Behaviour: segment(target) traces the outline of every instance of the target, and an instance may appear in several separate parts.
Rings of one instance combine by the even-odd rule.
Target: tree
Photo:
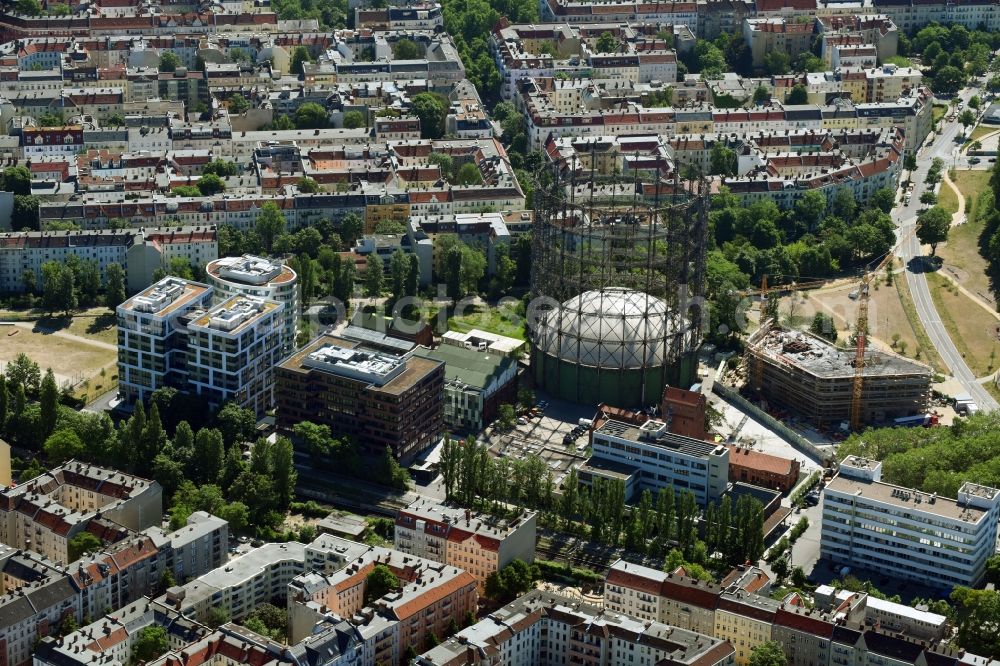
[[[951,593],[950,598],[957,611],[957,643],[970,652],[993,656],[1000,654],[1000,633],[997,618],[1000,618],[1000,592],[993,590],[980,590],[957,586]]]
[[[119,304],[125,301],[126,297],[125,278],[125,272],[119,263],[110,263],[105,270],[105,300],[108,307],[113,309]]]
[[[802,84],[795,84],[786,97],[786,103],[790,105],[799,105],[808,103],[808,89]]]
[[[216,158],[203,167],[202,172],[202,176],[206,175],[213,174],[222,178],[235,176],[239,173],[239,168],[235,162],[220,159]]]
[[[41,429],[40,436],[43,439],[47,437],[53,432],[58,414],[59,392],[53,371],[50,367],[46,372],[41,382],[40,389],[40,421],[39,425]]]
[[[215,418],[215,424],[222,435],[224,443],[227,449],[255,439],[256,427],[257,420],[254,411],[248,408],[244,408],[234,402],[228,402],[220,410]]]
[[[516,413],[513,406],[505,403],[500,405],[498,409],[497,422],[498,427],[504,430],[508,430],[513,427],[516,419]]]
[[[381,258],[374,252],[367,257],[367,267],[365,273],[365,292],[368,297],[372,298],[376,298],[380,296],[384,286],[384,271]]]
[[[24,14],[31,16],[37,16],[42,14],[42,6],[39,0],[17,0],[16,7],[17,13]]]
[[[219,606],[211,606],[206,612],[204,620],[206,625],[214,629],[230,621],[230,616],[229,612]]]
[[[753,98],[754,103],[759,105],[770,101],[772,96],[771,89],[761,83],[754,91]]]
[[[381,564],[377,564],[367,576],[365,580],[364,597],[367,603],[379,599],[389,592],[399,587],[399,579],[388,566]]]
[[[217,175],[213,173],[209,173],[200,177],[197,183],[197,188],[202,196],[208,196],[225,191],[226,187],[225,182]]]
[[[817,190],[809,190],[803,194],[795,204],[795,213],[798,219],[804,226],[807,230],[813,230],[817,228],[827,208],[827,201],[825,195],[821,192]]]
[[[735,176],[737,171],[737,157],[736,152],[728,147],[721,141],[717,141],[712,147],[710,151],[710,175]]]
[[[448,107],[446,102],[439,96],[433,93],[419,93],[413,97],[412,104],[413,111],[420,121],[422,138],[429,139],[440,139],[444,134],[445,119]]]
[[[79,296],[79,300],[82,306],[89,307],[96,305],[101,286],[101,280],[100,267],[97,261],[92,259],[86,259],[81,262],[80,266],[78,286]]]
[[[965,109],[959,116],[958,121],[962,124],[963,128],[967,128],[970,125],[974,124],[976,121],[975,115],[971,109]]]
[[[19,386],[23,388],[27,393],[34,393],[39,390],[41,375],[39,365],[22,352],[17,354],[14,359],[7,364],[5,370],[6,377],[10,390],[14,390]]]
[[[282,235],[285,231],[286,221],[281,211],[274,202],[265,202],[257,216],[255,229],[265,249],[269,253],[272,251],[275,239]]]
[[[834,344],[837,339],[837,330],[834,322],[832,316],[818,311],[814,316],[813,320],[810,326],[810,332],[817,336],[828,340]]]
[[[920,203],[927,205],[933,205],[937,203],[938,199],[937,195],[935,194],[933,190],[928,189],[923,192],[920,197]]]
[[[133,658],[135,662],[151,662],[166,653],[168,649],[167,633],[165,628],[157,624],[153,624],[143,628],[139,633],[133,648]]]
[[[15,195],[12,217],[12,227],[19,229],[27,228],[36,230],[39,228],[38,215],[40,200],[37,196],[31,195]]]
[[[191,478],[201,483],[213,484],[218,481],[222,471],[225,453],[222,433],[218,429],[203,428],[198,431],[195,439],[194,452],[190,474]]]
[[[404,38],[397,41],[393,46],[394,55],[397,60],[413,60],[421,57],[421,50],[415,42],[409,39]]]
[[[72,537],[67,544],[68,548],[68,559],[70,563],[74,562],[86,553],[100,549],[103,545],[100,539],[90,532],[84,531]]]
[[[931,245],[932,250],[931,255],[935,255],[937,245],[947,240],[951,222],[951,215],[945,210],[939,206],[935,206],[920,215],[917,220],[916,234],[921,243]]]
[[[343,117],[343,127],[346,129],[354,129],[362,127],[365,125],[365,116],[359,111],[353,110],[345,113]]]
[[[595,49],[597,53],[614,53],[618,51],[619,47],[619,43],[615,36],[610,31],[603,31],[597,40]]]
[[[869,201],[869,205],[880,210],[885,213],[890,213],[895,205],[895,192],[888,188],[880,188],[874,192]]]
[[[969,108],[976,110],[982,107],[982,102],[981,98],[977,95],[973,95],[970,99],[968,104]]]
[[[274,445],[271,449],[271,465],[274,482],[274,489],[277,499],[279,508],[283,510],[288,507],[294,496],[297,474],[294,464],[294,453],[291,441],[285,437],[278,437]]]
[[[51,313],[61,309],[67,316],[77,305],[74,273],[68,267],[57,261],[49,261],[42,264],[43,282],[43,299],[46,309]]]
[[[768,75],[777,75],[786,74],[789,70],[791,64],[789,55],[784,51],[780,49],[772,49],[765,54],[763,60],[764,69]]]
[[[293,50],[292,57],[290,63],[290,69],[291,73],[300,76],[304,74],[303,64],[312,62],[312,58],[307,48],[300,45]]]
[[[364,222],[355,212],[348,212],[341,221],[340,230],[340,235],[346,245],[352,246],[363,233],[364,229]]]
[[[79,459],[85,456],[88,451],[78,435],[72,430],[66,429],[60,429],[48,436],[43,445],[43,450],[49,462],[55,466],[72,459]]]
[[[295,125],[297,129],[320,129],[330,127],[330,119],[327,110],[319,104],[314,102],[306,102],[298,107],[295,112]]]
[[[437,165],[439,168],[443,177],[449,180],[453,178],[454,170],[454,165],[453,158],[448,153],[432,152],[428,157],[428,164]]]
[[[30,195],[31,191],[31,172],[24,166],[15,166],[5,168],[2,173],[0,189],[19,195]]]
[[[158,68],[160,72],[175,72],[178,67],[182,65],[180,58],[174,53],[170,51],[165,51],[161,56],[159,62],[159,66]]]
[[[478,166],[471,162],[467,162],[460,167],[455,177],[455,181],[457,185],[478,185],[483,183],[481,173]]]
[[[228,98],[227,104],[230,113],[237,114],[242,114],[247,112],[250,108],[250,103],[242,94],[237,93]]]
[[[935,92],[941,94],[955,94],[965,84],[965,75],[959,68],[951,65],[941,67],[933,77],[933,82],[932,87]]]
[[[780,643],[776,641],[769,640],[752,648],[748,664],[751,666],[787,666],[787,659]]]

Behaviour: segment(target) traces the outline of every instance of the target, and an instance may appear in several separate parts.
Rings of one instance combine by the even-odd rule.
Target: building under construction
[[[808,333],[764,325],[748,340],[748,355],[751,398],[764,400],[770,405],[790,409],[820,427],[834,427],[850,421],[855,377],[855,350],[839,347]],[[862,378],[861,425],[869,425],[926,412],[931,392],[932,370],[927,366],[893,353],[868,349],[866,353]]]
[[[696,377],[695,353],[700,342],[708,203],[706,182],[664,179],[653,161],[645,171],[628,156],[609,156],[623,161],[612,168],[597,168],[594,155],[588,167],[554,167],[535,191],[532,267],[532,305],[528,315],[532,346],[531,370],[538,385],[559,398],[592,405],[604,402],[626,407],[649,406],[659,401],[666,383],[688,387]]]

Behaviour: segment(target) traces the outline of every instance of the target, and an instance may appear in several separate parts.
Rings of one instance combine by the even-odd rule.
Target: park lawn
[[[939,192],[938,200],[937,204],[950,214],[955,214],[958,210],[958,199],[953,189],[946,183],[942,181]]]
[[[943,260],[945,265],[944,270],[957,269],[947,273],[960,281],[965,288],[987,300],[992,301],[990,282],[987,274],[989,267],[979,248],[979,238],[983,231],[984,221],[978,219],[979,195],[989,187],[990,172],[963,170],[956,172],[954,181],[965,197],[967,223],[951,227],[947,242],[938,246],[938,254]],[[942,195],[946,192],[954,199],[954,194],[947,185],[942,185]],[[942,206],[946,197],[941,196]]]
[[[957,348],[972,371],[978,378],[994,372],[1000,347],[996,332],[1000,322],[977,304],[973,303],[944,277],[935,273],[929,273],[927,277],[932,297],[941,320]]]
[[[993,127],[976,126],[973,130],[968,140],[968,143],[982,139],[983,137],[996,132],[999,128]]]
[[[448,321],[449,330],[465,333],[473,329],[478,329],[526,341],[526,331],[524,319],[512,308],[500,308],[491,306],[471,309],[461,316],[452,316]]]
[[[20,353],[24,353],[37,363],[43,371],[52,367],[59,385],[76,384],[99,375],[103,368],[107,377],[114,373],[113,369],[118,354],[113,350],[88,344],[82,340],[76,340],[13,326],[2,326],[0,330],[0,362],[9,362]]]
[[[117,322],[115,314],[105,311],[103,313],[95,315],[90,314],[74,317],[66,330],[73,334],[111,344],[117,344]]]

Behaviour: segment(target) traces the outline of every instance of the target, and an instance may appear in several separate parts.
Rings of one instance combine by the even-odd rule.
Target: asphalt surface
[[[999,409],[1000,405],[978,381],[951,339],[941,320],[932,299],[925,272],[931,269],[915,235],[910,233],[915,225],[919,209],[923,207],[919,201],[921,193],[930,188],[923,182],[934,158],[944,159],[946,170],[957,164],[959,144],[954,141],[963,127],[957,122],[946,122],[943,118],[939,126],[942,130],[930,145],[926,145],[917,154],[917,170],[910,176],[915,185],[909,205],[900,204],[893,210],[893,217],[898,224],[899,237],[907,237],[896,251],[905,264],[907,282],[919,317],[931,342],[955,378],[971,396],[981,411]],[[965,101],[978,93],[978,89],[965,89],[959,96]],[[987,164],[979,164],[979,168],[986,168]]]

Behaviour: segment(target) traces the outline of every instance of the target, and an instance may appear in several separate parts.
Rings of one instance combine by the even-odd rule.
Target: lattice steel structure
[[[646,172],[622,176],[592,160],[589,170],[559,170],[542,174],[534,194],[535,209],[529,330],[532,341],[532,370],[537,384],[558,397],[587,405],[603,402],[620,406],[647,406],[659,402],[665,382],[686,387],[696,380],[694,354],[701,339],[704,287],[709,201],[706,181],[665,180]]]

